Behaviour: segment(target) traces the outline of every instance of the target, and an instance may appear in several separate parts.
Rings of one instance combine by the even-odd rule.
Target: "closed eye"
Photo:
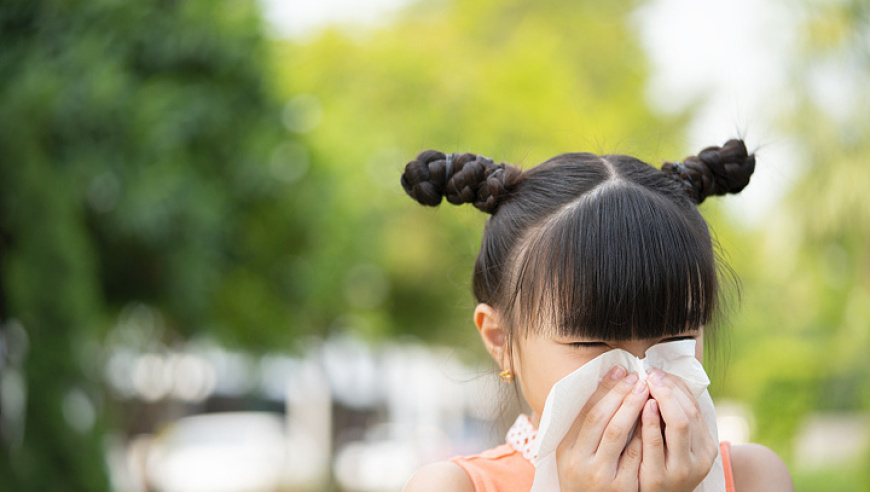
[[[596,348],[611,347],[608,343],[601,341],[573,341],[566,344],[573,347],[582,348]],[[682,335],[667,338],[660,340],[658,343],[686,340],[692,340],[696,339],[697,335]]]
[[[660,341],[659,343],[666,342],[678,341],[683,340],[694,340],[696,337],[696,335],[685,335],[683,336],[679,336],[667,338]]]
[[[603,342],[571,342],[570,344],[571,346],[580,347],[600,347],[607,346],[607,344]]]

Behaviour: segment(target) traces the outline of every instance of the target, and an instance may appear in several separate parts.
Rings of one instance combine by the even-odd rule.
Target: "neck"
[[[529,415],[529,419],[532,424],[535,428],[536,429],[538,429],[540,425],[540,415],[536,412],[532,411]]]

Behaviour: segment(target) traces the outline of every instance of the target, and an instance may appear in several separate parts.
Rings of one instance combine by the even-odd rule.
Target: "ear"
[[[509,355],[508,350],[506,333],[500,324],[497,311],[489,305],[484,303],[479,303],[475,309],[474,314],[474,322],[478,330],[482,340],[487,350],[499,365],[503,369],[510,367],[508,363]]]

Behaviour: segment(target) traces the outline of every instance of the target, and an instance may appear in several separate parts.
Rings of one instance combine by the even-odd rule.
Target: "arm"
[[[794,492],[794,486],[789,472],[785,464],[778,455],[766,447],[758,444],[732,445],[732,466],[735,482],[736,492]]]
[[[455,464],[450,462],[440,462],[427,465],[418,470],[405,485],[402,492],[474,492],[474,488],[471,480],[462,468]]]

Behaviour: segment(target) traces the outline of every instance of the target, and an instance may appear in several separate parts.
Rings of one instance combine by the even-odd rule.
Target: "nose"
[[[617,348],[624,350],[639,358],[644,358],[647,350],[656,344],[656,340],[651,340],[644,339],[640,340],[630,340],[617,343]]]

